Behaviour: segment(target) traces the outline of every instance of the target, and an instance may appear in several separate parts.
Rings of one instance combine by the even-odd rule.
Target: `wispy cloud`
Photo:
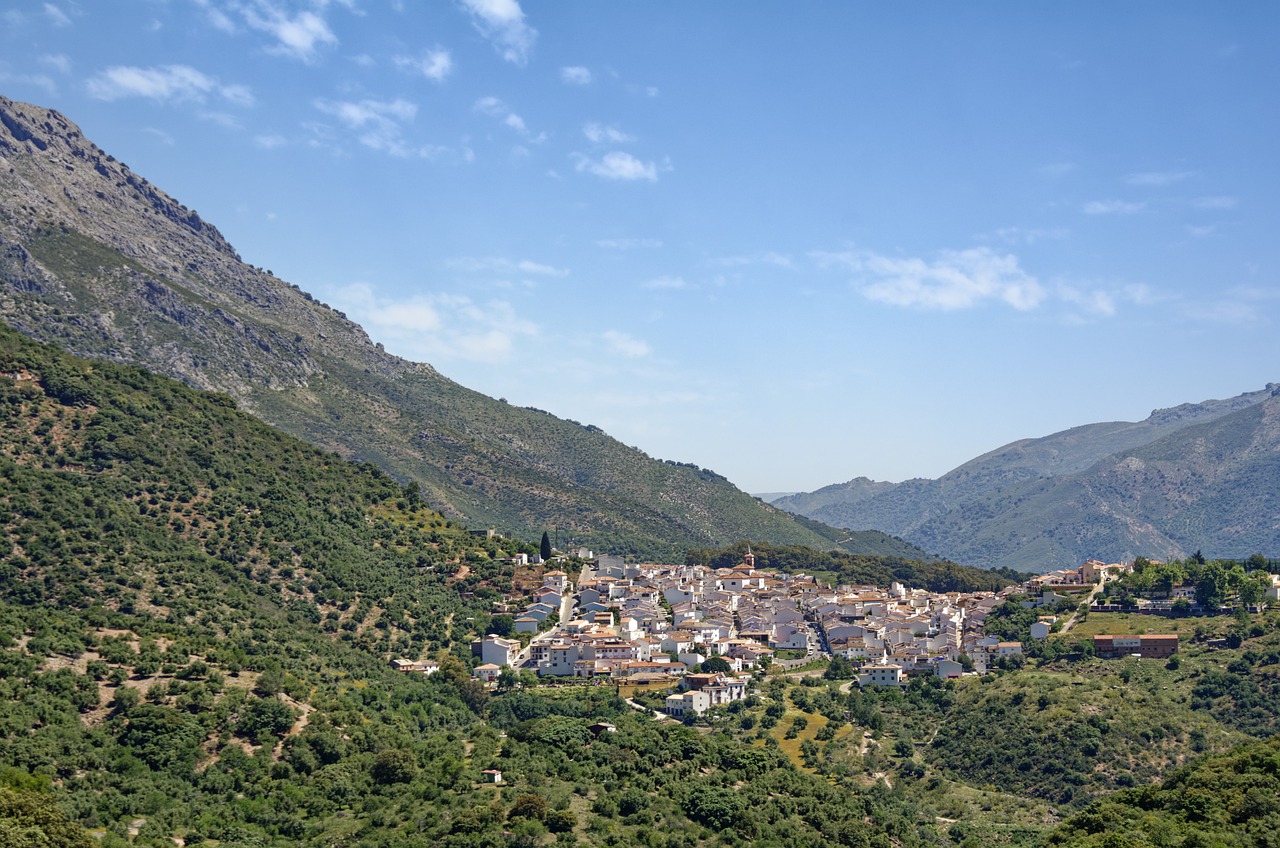
[[[973,307],[990,300],[1000,301],[1020,311],[1035,309],[1045,298],[1046,292],[1042,285],[1020,267],[1017,257],[1011,254],[999,254],[984,246],[961,251],[943,251],[936,260],[888,257],[869,252],[814,253],[810,256],[822,267],[843,267],[854,273],[854,284],[867,299],[891,305],[949,311]]]
[[[648,356],[651,352],[649,344],[626,333],[610,329],[601,334],[602,338],[612,350],[625,356],[633,358]]]
[[[338,39],[322,16],[312,11],[301,11],[291,15],[269,0],[259,0],[256,4],[241,8],[246,22],[253,29],[266,33],[276,39],[277,44],[269,49],[273,52],[308,62],[315,58],[320,47],[338,44]]]
[[[209,0],[194,0],[196,6],[200,8],[211,26],[220,31],[229,34],[236,34],[238,30],[236,23],[225,11],[212,4]]]
[[[584,86],[590,84],[593,79],[592,73],[588,68],[579,66],[569,66],[560,68],[560,75],[561,81],[567,84]]]
[[[681,289],[686,288],[688,284],[683,278],[674,276],[661,276],[647,281],[642,284],[642,288],[653,289]]]
[[[64,54],[45,54],[38,59],[40,63],[57,71],[65,75],[70,73],[72,67],[70,58]]]
[[[1217,230],[1216,226],[1210,225],[1187,225],[1185,229],[1188,234],[1196,238],[1203,238],[1214,234]]]
[[[649,238],[617,238],[613,239],[600,239],[595,242],[597,246],[608,249],[622,250],[639,249],[654,249],[662,247],[663,243],[661,240]]]
[[[491,96],[479,99],[473,106],[473,111],[496,119],[505,126],[519,134],[535,142],[539,142],[545,140],[545,134],[533,135],[522,118],[508,107],[503,101],[498,98]]]
[[[1198,198],[1192,203],[1196,208],[1206,210],[1228,210],[1236,208],[1238,204],[1238,199],[1230,196],[1208,196]]]
[[[1154,172],[1139,172],[1130,174],[1124,178],[1125,183],[1134,186],[1152,186],[1156,187],[1170,185],[1184,180],[1193,175],[1190,171],[1156,171]]]
[[[71,25],[72,21],[70,17],[57,6],[55,4],[47,2],[43,4],[43,11],[46,16],[54,26],[63,27]]]
[[[596,122],[589,122],[584,125],[583,132],[585,137],[594,144],[620,144],[634,141],[633,137],[614,127],[608,127]]]
[[[527,62],[537,37],[537,31],[526,24],[524,14],[516,0],[460,0],[463,7],[471,16],[476,29],[487,38],[492,41],[504,60],[523,67]]]
[[[757,253],[737,256],[725,257],[715,260],[714,264],[727,267],[738,267],[766,265],[781,268],[794,268],[794,262],[789,256],[772,251],[765,251]]]
[[[581,154],[572,154],[577,172],[589,173],[607,179],[621,181],[634,181],[639,180],[656,181],[658,177],[657,166],[651,162],[644,162],[625,152],[613,151],[605,154],[601,159],[593,159]]]
[[[563,277],[568,275],[569,270],[529,260],[513,260],[502,257],[460,257],[449,260],[446,264],[452,269],[468,273],[496,273],[508,275],[519,275],[553,277]]]
[[[38,87],[52,94],[57,93],[58,87],[53,78],[45,74],[16,74],[0,71],[0,84],[11,84]]]
[[[277,135],[259,135],[254,137],[254,144],[261,149],[268,150],[278,149],[287,145],[287,141],[283,136]]]
[[[420,57],[404,56],[398,56],[394,58],[394,64],[399,68],[407,72],[420,75],[434,82],[442,82],[450,76],[454,69],[454,63],[448,50],[437,47],[427,51]]]
[[[402,355],[421,361],[469,361],[493,364],[509,363],[521,345],[538,337],[539,331],[536,324],[522,317],[509,302],[498,300],[479,303],[466,296],[443,293],[424,294],[401,300],[381,298],[368,283],[357,283],[342,290],[334,298],[337,304],[368,329],[371,335]]]
[[[315,108],[325,114],[332,116],[349,129],[356,131],[359,143],[369,148],[399,157],[435,158],[443,152],[442,148],[434,146],[414,146],[404,141],[402,124],[416,117],[417,107],[412,103],[403,99],[384,101],[369,99],[357,101],[340,101],[320,99],[314,102]]]
[[[96,99],[111,101],[131,97],[142,97],[162,102],[177,102],[188,101],[201,103],[211,96],[216,97],[238,106],[250,106],[255,101],[249,89],[241,85],[224,85],[214,78],[186,65],[169,65],[160,67],[146,68],[127,66],[113,66],[99,72],[89,79],[86,84],[89,95]]]
[[[1057,287],[1057,296],[1065,302],[1073,305],[1088,313],[1101,316],[1109,317],[1114,315],[1116,311],[1116,299],[1113,293],[1100,289],[1087,289],[1071,285],[1064,284]]]
[[[1025,244],[1030,245],[1045,240],[1060,240],[1069,237],[1070,231],[1064,227],[1041,228],[1008,227],[996,229],[992,235],[994,239],[1007,244]]]
[[[1143,210],[1147,204],[1140,202],[1134,202],[1118,200],[1104,200],[1100,201],[1090,201],[1083,206],[1082,210],[1085,214],[1092,215],[1134,214]]]

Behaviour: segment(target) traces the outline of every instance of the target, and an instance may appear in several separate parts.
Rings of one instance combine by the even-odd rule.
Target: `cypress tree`
[[[547,531],[544,531],[541,541],[540,552],[541,557],[544,561],[550,559],[552,555],[552,550],[550,540]]]

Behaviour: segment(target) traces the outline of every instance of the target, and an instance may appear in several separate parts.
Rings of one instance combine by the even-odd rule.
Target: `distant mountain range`
[[[686,549],[752,539],[862,552],[856,536],[795,517],[742,492],[721,476],[692,464],[655,460],[596,428],[490,398],[449,380],[431,367],[388,354],[354,323],[300,289],[244,262],[216,228],[89,141],[75,124],[55,111],[0,98],[0,319],[28,335],[83,356],[139,365],[199,388],[229,394],[243,408],[294,435],[354,460],[373,462],[403,482],[417,482],[426,501],[449,517],[533,539],[553,527],[558,540],[640,558],[678,559]],[[876,533],[871,546],[883,553],[885,537]],[[920,554],[905,543],[897,543],[902,556]]]
[[[1145,421],[1100,423],[1077,427],[1041,438],[1017,441],[969,461],[936,480],[915,478],[898,484],[860,479],[774,500],[774,505],[839,527],[881,530],[955,561],[975,565],[1038,571],[1074,566],[1091,557],[1114,561],[1141,555],[1153,558],[1184,557],[1198,550],[1215,557],[1245,557],[1258,552],[1274,556],[1280,553],[1280,385],[1270,383],[1265,389],[1231,398],[1156,410]]]

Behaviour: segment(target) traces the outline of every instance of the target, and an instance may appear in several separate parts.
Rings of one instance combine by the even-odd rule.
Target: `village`
[[[579,550],[575,559],[585,563],[575,580],[558,568],[546,572],[533,602],[515,612],[514,631],[531,634],[527,642],[494,634],[473,641],[474,678],[495,686],[504,673],[527,672],[544,681],[664,686],[675,689],[665,700],[665,714],[679,720],[749,696],[751,673],[764,667],[790,669],[815,666],[840,656],[856,671],[859,686],[903,686],[912,676],[929,675],[942,679],[984,674],[1024,652],[1022,641],[1002,641],[983,632],[989,613],[1013,597],[1030,608],[1091,602],[1108,581],[1126,573],[1130,566],[1089,561],[1078,569],[1053,571],[997,592],[939,593],[902,586],[825,586],[812,576],[759,570],[750,549],[735,568],[624,563],[620,558]],[[1099,636],[1094,639],[1097,655],[1166,657],[1177,651],[1177,635],[1154,634],[1137,637]],[[1044,639],[1065,624],[1055,615],[1042,615],[1030,628],[1030,639]],[[434,664],[397,660],[392,664],[404,671],[432,672]]]

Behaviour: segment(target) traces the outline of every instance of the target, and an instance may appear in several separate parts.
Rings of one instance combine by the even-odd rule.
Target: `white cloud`
[[[1088,290],[1069,285],[1060,285],[1057,291],[1058,297],[1064,301],[1079,307],[1086,312],[1107,317],[1113,316],[1116,311],[1115,296],[1109,292],[1098,289]]]
[[[1210,236],[1216,232],[1216,226],[1210,225],[1203,226],[1191,225],[1187,225],[1186,230],[1188,234],[1194,237],[1199,238]]]
[[[225,112],[213,111],[203,111],[198,114],[201,119],[218,125],[224,128],[233,130],[242,128],[243,124],[238,118]]]
[[[583,132],[587,139],[596,144],[620,144],[635,140],[630,136],[614,127],[606,127],[596,122],[589,122],[584,125]]]
[[[866,298],[886,304],[949,311],[973,307],[986,300],[999,300],[1020,311],[1035,309],[1046,297],[1045,290],[1035,278],[1021,269],[1017,257],[1011,254],[1000,255],[985,247],[959,251],[945,251],[933,262],[917,258],[894,258],[867,252],[828,253],[817,252],[810,255],[821,267],[844,266],[855,274],[855,284]]]
[[[43,10],[47,18],[52,22],[54,26],[62,27],[69,26],[72,22],[69,16],[54,4],[45,2],[43,5]]]
[[[65,54],[48,54],[40,57],[39,62],[65,75],[71,73],[71,61]]]
[[[523,67],[527,62],[537,36],[537,31],[525,23],[524,14],[516,0],[460,0],[461,4],[470,14],[477,30],[493,42],[504,60]]]
[[[1164,186],[1179,182],[1191,176],[1193,172],[1181,171],[1165,171],[1163,172],[1139,172],[1128,175],[1125,179],[1126,184],[1137,186]]]
[[[665,276],[662,276],[649,280],[642,284],[642,287],[649,289],[681,289],[687,287],[686,281],[682,277]]]
[[[247,87],[240,85],[222,85],[216,79],[186,65],[169,65],[152,68],[143,68],[127,66],[113,66],[97,73],[86,84],[90,96],[96,99],[111,101],[128,97],[143,97],[162,102],[175,101],[204,102],[208,96],[217,96],[237,106],[249,106],[253,104],[253,96]]]
[[[1067,238],[1070,234],[1069,230],[1061,227],[1047,228],[1035,228],[1007,227],[995,230],[993,234],[995,239],[1008,244],[1034,244],[1045,239],[1058,240]]]
[[[1107,200],[1103,201],[1092,201],[1084,205],[1082,210],[1085,214],[1092,215],[1125,214],[1134,214],[1141,211],[1145,208],[1146,203],[1117,200]]]
[[[52,95],[57,92],[57,85],[51,76],[43,74],[30,75],[26,74],[14,74],[0,71],[0,83],[39,87]]]
[[[1246,326],[1255,325],[1264,320],[1264,313],[1255,303],[1234,299],[1225,299],[1214,302],[1187,304],[1184,309],[1185,317],[1197,323],[1209,322],[1217,324],[1235,326]]]
[[[450,53],[443,48],[437,47],[426,52],[420,57],[399,56],[394,59],[395,65],[404,70],[421,75],[434,82],[442,82],[450,76],[454,69],[454,64]]]
[[[391,300],[380,297],[368,283],[357,283],[345,288],[334,296],[336,303],[369,331],[371,336],[402,355],[422,362],[467,361],[498,364],[510,362],[522,343],[540,335],[537,325],[519,315],[508,301],[478,303],[467,297],[445,293],[422,294],[403,300]]]
[[[715,264],[728,267],[736,267],[766,265],[782,268],[794,268],[794,263],[790,257],[773,251],[767,251],[748,255],[726,257],[716,260]]]
[[[358,141],[366,147],[400,157],[434,158],[443,152],[442,148],[431,146],[413,147],[403,140],[402,123],[411,120],[416,116],[417,106],[403,99],[384,101],[367,99],[359,101],[339,101],[317,100],[314,105],[319,111],[332,116],[350,129],[359,132]]]
[[[588,68],[579,66],[568,66],[560,68],[560,77],[562,81],[567,84],[578,85],[588,85],[593,81],[593,76],[591,72]]]
[[[479,99],[473,106],[473,111],[497,119],[505,126],[535,142],[541,141],[546,137],[542,133],[534,139],[523,119],[498,98],[490,96]]]
[[[1230,196],[1210,196],[1199,198],[1195,200],[1193,205],[1197,208],[1207,210],[1227,210],[1236,208],[1238,204],[1238,199]]]
[[[314,58],[320,46],[337,44],[338,40],[323,17],[311,11],[302,11],[292,16],[266,0],[260,0],[255,6],[242,9],[245,19],[250,27],[273,36],[279,43],[270,51],[309,62]]]
[[[286,146],[287,141],[283,136],[277,135],[259,135],[254,138],[254,144],[261,149],[267,150],[271,150]]]
[[[602,339],[616,352],[628,357],[635,358],[647,356],[651,353],[651,348],[647,343],[621,331],[607,330],[602,335]]]
[[[589,173],[607,179],[622,181],[646,180],[657,181],[657,168],[653,162],[643,162],[627,153],[619,151],[611,151],[597,161],[580,154],[573,154],[576,171]]]
[[[513,260],[501,257],[460,257],[449,260],[446,264],[452,269],[468,273],[480,273],[521,274],[533,276],[564,277],[568,275],[568,270],[528,260]]]
[[[662,247],[663,243],[661,240],[649,238],[617,238],[615,239],[601,239],[596,241],[597,246],[608,249],[626,250],[642,248],[647,249],[654,249]]]

